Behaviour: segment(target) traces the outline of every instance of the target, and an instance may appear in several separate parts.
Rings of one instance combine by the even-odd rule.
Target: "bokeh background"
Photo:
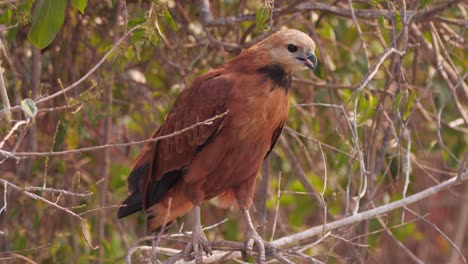
[[[168,0],[162,1],[10,0],[0,2],[0,58],[3,80],[0,89],[6,92],[11,109],[2,99],[0,116],[0,207],[0,263],[123,263],[131,247],[155,244],[152,240],[136,241],[147,235],[145,215],[141,213],[122,220],[116,218],[117,207],[127,195],[125,180],[142,144],[95,148],[107,144],[127,143],[147,139],[163,121],[177,95],[199,75],[222,64],[273,32],[283,28],[294,28],[309,34],[317,44],[318,70],[298,73],[294,78],[289,116],[282,138],[262,167],[251,212],[265,240],[276,239],[386,204],[418,192],[465,172],[468,147],[467,28],[468,6],[465,1],[411,0],[255,1],[251,0],[197,1]],[[298,243],[285,256],[295,263],[461,263],[468,257],[468,186],[465,182],[409,206]],[[219,209],[208,203],[201,209],[204,226],[220,224],[206,232],[209,239],[243,241],[245,230],[236,205],[230,210]],[[158,246],[181,250],[188,238],[180,236],[158,240]],[[134,263],[150,263],[152,251],[138,250],[131,256]],[[168,232],[174,234],[188,227],[182,217]],[[240,259],[219,262],[239,263]],[[159,261],[165,260],[164,254],[158,254]]]

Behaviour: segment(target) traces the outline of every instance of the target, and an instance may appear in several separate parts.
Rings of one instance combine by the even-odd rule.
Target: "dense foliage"
[[[13,0],[0,2],[0,89],[3,95],[0,110],[0,261],[58,263],[122,263],[131,247],[151,245],[151,241],[136,241],[147,234],[144,213],[121,220],[116,219],[117,207],[127,195],[126,182],[132,162],[142,147],[141,143],[103,147],[99,146],[144,140],[160,125],[177,95],[197,76],[220,65],[269,34],[284,27],[302,30],[311,36],[317,44],[319,67],[314,73],[304,71],[294,77],[289,117],[282,138],[262,168],[252,211],[264,240],[276,239],[378,207],[422,191],[455,176],[461,181],[467,178],[468,128],[467,48],[466,37],[468,4],[462,0],[334,1],[255,1],[251,0],[199,1],[166,0],[162,1]],[[468,186],[466,182],[388,213],[295,242],[283,256],[296,263],[316,261],[327,263],[406,263],[422,261],[429,263],[462,263],[468,256]],[[243,226],[236,206],[229,210],[219,209],[207,203],[203,208],[202,222],[207,227],[228,219],[206,232],[209,240],[244,241]],[[157,241],[163,249],[182,249],[187,236],[177,236]],[[131,256],[135,263],[147,261],[152,252],[142,247]],[[188,229],[181,218],[168,234]]]

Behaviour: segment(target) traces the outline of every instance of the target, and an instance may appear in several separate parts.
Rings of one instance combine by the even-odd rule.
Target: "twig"
[[[277,8],[272,11],[275,16],[278,14],[287,14],[300,12],[315,11],[326,12],[343,17],[352,17],[351,11],[347,8],[338,7],[316,1],[308,1],[290,8],[289,7],[283,8]],[[413,16],[415,21],[423,20],[428,16],[435,15],[462,1],[460,0],[453,0],[449,1],[446,1],[442,4],[433,8],[421,11],[408,11],[406,16]],[[246,21],[255,21],[255,14],[242,14],[240,15],[214,19],[207,22],[206,26],[210,27],[223,26],[231,26],[234,24]],[[387,10],[383,11],[379,10],[361,9],[363,10],[355,10],[355,16],[364,19],[378,19],[382,17],[388,20],[395,19],[399,12]]]
[[[3,111],[5,111],[5,114],[7,118],[7,121],[11,121],[11,115],[10,104],[6,88],[4,77],[3,75],[4,69],[2,66],[2,61],[0,57],[0,94],[1,100],[3,107]],[[3,49],[3,44],[0,39],[0,49]]]
[[[412,260],[418,264],[424,264],[424,261],[423,261],[419,258],[409,249],[399,240],[395,237],[391,231],[392,228],[394,228],[394,227],[388,228],[384,221],[383,221],[382,217],[376,217],[377,220],[383,228],[381,231],[385,231],[386,234],[395,242],[397,246],[401,248]],[[405,222],[400,223],[402,224],[396,225],[398,226],[396,227],[401,226],[417,220],[411,220],[413,221]]]
[[[361,45],[364,51],[365,58],[367,67],[368,70],[370,66],[369,57],[369,53],[367,47],[367,45],[363,38],[363,33],[359,24],[357,20],[353,6],[352,0],[348,0],[348,4],[351,12],[351,16],[354,23],[358,32],[359,40],[360,38]]]
[[[466,203],[461,202],[459,205],[459,215],[457,221],[456,228],[454,228],[454,243],[456,246],[454,247],[447,263],[452,264],[456,264],[457,262],[458,264],[457,259],[459,259],[459,253],[457,250],[458,248],[462,248],[465,235],[468,230],[468,206],[466,206]],[[465,197],[468,197],[468,186],[465,186],[465,190],[464,193]]]
[[[399,200],[376,208],[361,212],[343,219],[338,220],[328,223],[325,228],[325,231],[333,230],[352,224],[373,218],[378,215],[382,215],[402,207],[419,201],[441,191],[458,184],[457,177],[452,177],[452,178],[437,185],[430,187],[423,191]],[[296,234],[281,238],[272,242],[273,246],[282,247],[292,244],[297,243],[302,240],[307,239],[322,233],[323,229],[323,225],[320,225]],[[463,178],[464,181],[468,180],[468,172]]]
[[[93,193],[92,192],[80,193],[71,192],[67,190],[59,189],[48,188],[42,187],[23,187],[24,190],[29,191],[36,191],[52,193],[57,193],[69,196],[85,197],[89,197],[92,196]]]
[[[0,5],[4,5],[17,2],[19,0],[2,0],[4,1],[0,1]]]
[[[388,49],[380,58],[379,61],[374,68],[361,83],[357,89],[360,90],[364,88],[374,77],[377,73],[383,63],[391,54],[396,53],[401,56],[405,55],[404,54],[404,53],[399,51],[392,47],[393,48]]]
[[[150,142],[154,142],[173,137],[181,134],[186,132],[199,126],[206,125],[211,125],[213,121],[214,121],[223,117],[229,113],[229,109],[225,112],[220,114],[206,120],[198,122],[190,126],[170,134],[149,139],[145,140],[130,142],[126,143],[108,144],[98,146],[62,151],[38,152],[19,152],[15,153],[6,151],[0,151],[0,154],[9,157],[35,157],[39,156],[41,157],[52,156],[56,156],[80,153],[100,150],[108,148],[121,147],[125,147],[135,145],[144,144]]]
[[[430,222],[430,221],[423,217],[419,216],[419,214],[412,210],[408,208],[406,208],[404,209],[410,212],[424,222],[432,227],[443,237],[451,244],[454,250],[458,253],[462,260],[464,264],[468,263],[466,259],[461,251],[453,241],[438,227],[434,224]]]
[[[107,59],[120,45],[131,33],[140,27],[139,25],[134,27],[124,34],[101,59],[96,65],[92,68],[82,77],[80,79],[69,86],[55,93],[35,101],[36,105],[46,102],[56,97],[66,93],[75,88],[82,83],[98,69]],[[15,106],[10,108],[10,111],[13,112],[19,111],[20,106]],[[0,117],[6,114],[5,110],[0,110]]]
[[[104,104],[103,109],[105,116],[103,123],[103,133],[99,141],[105,144],[109,144],[111,141],[113,122],[112,110],[114,101],[113,96],[113,88],[115,84],[115,72],[110,72],[110,80],[104,88],[103,99]],[[111,149],[107,148],[106,147],[98,158],[99,164],[100,162],[99,173],[101,179],[97,181],[99,186],[99,190],[98,194],[100,207],[105,207],[107,202],[109,179],[110,175],[111,157]],[[113,26],[113,30],[115,33],[113,37],[114,47],[118,46],[120,41],[116,33],[119,32],[120,24],[119,17],[121,14],[124,0],[117,0],[115,6]],[[105,241],[105,224],[107,216],[107,210],[101,210],[97,219],[98,235],[98,241]],[[97,263],[102,264],[104,261],[105,250],[103,246],[99,248]],[[124,36],[129,35],[128,31]]]
[[[278,184],[277,197],[275,212],[272,228],[272,232],[270,237],[270,241],[273,241],[276,229],[279,213],[279,208],[281,196],[281,182],[282,176],[281,172],[279,172],[278,177]]]
[[[94,212],[99,211],[106,209],[111,209],[123,207],[126,205],[122,205],[118,204],[120,205],[113,205],[97,208],[92,209],[79,213],[80,216],[82,216],[86,214]]]
[[[406,151],[404,167],[405,177],[403,192],[403,198],[405,198],[410,182],[411,161],[411,136],[409,132],[406,127],[403,130],[402,134],[404,141],[405,139],[407,144],[406,147]],[[402,218],[404,215],[403,213]]]
[[[342,219],[327,223],[325,226],[321,225],[316,226],[301,232],[278,239],[271,242],[271,245],[277,248],[286,248],[291,245],[299,244],[301,241],[309,239],[322,233],[325,228],[326,232],[344,227],[350,225],[358,223],[362,221],[371,219],[377,216],[386,214],[390,212],[408,205],[422,200],[441,191],[446,190],[451,187],[460,183],[457,179],[457,177],[453,177],[448,180],[407,197],[369,210],[358,213]],[[242,242],[228,242],[228,244],[236,245],[232,249],[239,250],[239,251],[228,253],[231,255],[227,256],[225,252],[214,251],[212,256],[204,257],[203,259],[204,263],[215,263],[221,259],[225,261],[228,259],[238,258],[242,257],[240,251],[245,248]],[[465,172],[461,177],[463,182],[468,180],[468,172]],[[162,252],[166,250],[170,253],[175,252],[170,249],[157,248],[158,252]],[[134,250],[151,250],[151,247],[140,247]],[[224,245],[229,241],[223,241]],[[216,244],[216,242],[212,242],[212,246]]]
[[[314,188],[310,182],[308,180],[306,174],[299,161],[294,154],[289,144],[285,138],[284,135],[281,135],[278,142],[281,147],[285,153],[293,169],[298,177],[299,180],[304,187],[309,193],[313,194],[315,194],[311,196],[320,204],[322,204],[321,200],[319,197],[318,193]]]
[[[3,201],[3,205],[1,209],[0,207],[0,216],[4,210],[6,213],[7,207],[7,184],[8,183],[4,182],[4,190]]]
[[[14,259],[20,259],[27,263],[36,264],[38,263],[30,259],[25,256],[19,254],[13,253],[12,252],[11,257],[4,257],[0,258],[0,260],[6,261]]]
[[[81,217],[81,216],[70,210],[46,199],[42,197],[28,191],[10,182],[0,178],[0,182],[4,182],[3,183],[8,185],[13,188],[13,189],[21,192],[25,195],[33,199],[42,201],[43,202],[49,205],[67,213],[81,221],[85,221],[85,219]]]
[[[16,131],[22,126],[25,126],[29,124],[30,123],[30,119],[26,120],[23,120],[16,122],[14,126],[13,126],[9,132],[0,143],[0,150],[3,147],[6,142],[14,133]]]

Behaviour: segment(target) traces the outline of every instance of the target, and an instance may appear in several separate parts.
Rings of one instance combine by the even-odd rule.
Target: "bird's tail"
[[[141,191],[136,190],[121,204],[125,206],[120,207],[116,216],[120,219],[127,216],[142,210],[142,204],[144,195]]]
[[[175,219],[188,213],[193,207],[193,203],[181,195],[177,195],[175,196],[165,197],[158,203],[153,205],[147,210],[148,214],[148,226],[151,231],[155,231],[162,226],[167,225]]]

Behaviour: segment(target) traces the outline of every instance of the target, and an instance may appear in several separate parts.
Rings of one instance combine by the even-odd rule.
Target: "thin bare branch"
[[[135,26],[124,34],[112,47],[109,51],[108,50],[98,63],[93,67],[82,77],[80,79],[69,86],[55,93],[45,97],[35,100],[35,104],[38,105],[68,92],[79,86],[81,84],[93,74],[96,70],[100,68],[101,66],[107,59],[120,45],[125,40],[130,36],[132,32],[141,27],[139,26]],[[10,112],[15,112],[20,110],[20,106],[14,106],[10,108]],[[0,117],[7,114],[5,110],[0,110]]]
[[[30,192],[6,180],[0,178],[0,182],[3,182],[3,184],[7,184],[9,186],[13,189],[22,193],[26,196],[35,200],[39,200],[68,214],[81,221],[87,221],[79,215],[72,211],[68,209],[46,199],[40,196]]]
[[[150,142],[155,142],[176,136],[186,132],[197,127],[204,125],[211,125],[213,121],[222,118],[229,113],[229,110],[225,112],[203,121],[198,122],[190,126],[170,134],[166,135],[145,140],[131,142],[127,143],[107,144],[99,146],[89,147],[85,148],[62,151],[38,152],[19,152],[15,153],[6,151],[0,151],[0,153],[6,157],[32,157],[37,156],[41,157],[54,156],[59,156],[64,155],[81,153],[85,152],[96,151],[109,148],[121,147],[125,147],[135,145],[144,144]]]

